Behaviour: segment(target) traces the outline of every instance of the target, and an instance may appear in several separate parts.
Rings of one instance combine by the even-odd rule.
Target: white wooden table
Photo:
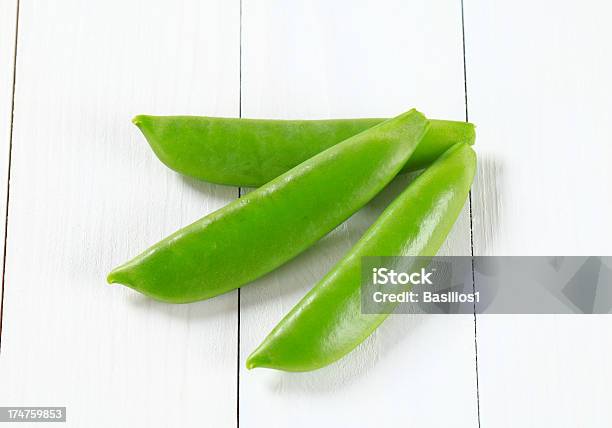
[[[394,115],[414,106],[432,117],[474,121],[478,126],[479,171],[470,200],[442,252],[457,255],[610,255],[612,232],[612,103],[611,6],[605,0],[571,1],[399,0],[356,1],[206,0],[0,0],[0,210],[5,216],[0,377],[0,405],[67,405],[69,427],[364,427],[368,426],[469,427],[608,427],[612,424],[611,387],[612,318],[601,316],[394,316],[348,358],[315,373],[293,374],[243,368],[246,356],[298,299],[343,255],[406,180],[399,178],[388,191],[299,258],[243,290],[197,304],[173,306],[154,302],[122,287],[105,286],[108,270],[171,232],[238,197],[238,189],[185,180],[159,163],[129,119],[137,113],[289,118],[320,118]]]

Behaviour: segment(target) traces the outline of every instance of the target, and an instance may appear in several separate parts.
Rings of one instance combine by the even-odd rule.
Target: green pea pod
[[[464,205],[475,173],[476,159],[474,151],[466,144],[460,143],[447,151],[415,180],[382,214],[352,249],[347,254],[289,313],[273,330],[263,342],[247,359],[247,368],[263,367],[289,371],[307,371],[321,368],[343,357],[369,336],[388,315],[384,314],[362,314],[360,294],[361,268],[361,258],[365,256],[434,256],[442,245]]]
[[[259,187],[313,156],[346,139],[382,122],[385,119],[291,120],[267,120],[187,116],[153,116],[139,115],[132,120],[140,129],[158,158],[170,168],[184,175],[214,183],[238,186]],[[429,165],[447,149],[458,141],[473,144],[475,137],[474,126],[470,123],[450,121],[431,120],[429,130],[405,166],[403,170],[417,170]]]
[[[109,274],[108,282],[121,283],[154,298],[167,302],[182,303],[210,298],[239,287],[273,270],[309,247],[362,207],[390,182],[406,162],[426,131],[429,121],[414,109],[395,118],[385,121],[322,152],[256,190],[175,233]]]

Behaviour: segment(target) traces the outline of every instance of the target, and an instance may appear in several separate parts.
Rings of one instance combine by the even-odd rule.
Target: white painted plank
[[[450,1],[419,2],[415,1],[301,1],[295,2],[243,0],[243,58],[242,111],[244,117],[313,118],[395,115],[414,106],[433,117],[464,119],[463,71],[460,3]],[[270,427],[355,426],[394,426],[407,423],[417,426],[475,426],[477,419],[473,321],[471,316],[393,316],[364,344],[342,361],[316,372],[290,374],[261,369],[247,371],[244,367],[246,357],[293,305],[351,247],[387,204],[407,184],[404,178],[395,181],[390,189],[309,251],[272,274],[241,291],[240,382],[240,426],[249,428],[265,424]],[[469,217],[466,209],[442,253],[464,255],[470,253]]]
[[[477,124],[481,165],[475,187],[474,212],[474,246],[476,254],[508,255],[611,255],[612,201],[609,191],[612,175],[609,165],[611,159],[612,107],[612,56],[610,52],[612,6],[606,1],[501,1],[465,0],[465,19],[469,109],[470,119]],[[612,377],[607,358],[612,352],[612,319],[606,316],[480,316],[478,320],[478,343],[481,419],[483,427],[549,426],[562,427],[608,427],[612,418],[612,409],[609,405]]]
[[[74,427],[159,427],[234,426],[236,422],[236,292],[205,302],[176,306],[157,303],[125,288],[104,284],[108,270],[171,232],[236,198],[236,188],[199,184],[172,173],[157,161],[129,119],[137,113],[166,114],[197,114],[237,116],[239,95],[239,2],[221,0],[170,2],[160,0],[87,2],[75,0],[45,2],[22,0],[21,5],[6,276],[4,325],[0,361],[0,402],[4,405],[59,405],[68,407],[68,425]]]
[[[15,41],[17,18],[17,0],[0,0],[0,214],[0,218],[4,219],[6,208],[6,193],[7,189],[9,156],[11,135],[12,105],[13,94],[14,54]],[[0,228],[0,260],[3,260],[4,250],[4,223]],[[2,294],[2,289],[3,285],[0,281],[0,297]],[[2,315],[0,310],[0,320]]]

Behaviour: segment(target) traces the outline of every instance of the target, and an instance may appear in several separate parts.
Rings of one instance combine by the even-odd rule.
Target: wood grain
[[[236,420],[236,292],[211,301],[181,306],[159,304],[122,287],[105,285],[105,276],[109,269],[171,232],[236,198],[236,188],[208,185],[180,178],[160,164],[130,121],[134,114],[196,114],[237,116],[239,103],[239,3],[220,0],[169,2],[159,0],[86,2],[74,0],[49,2],[21,0],[13,145],[2,350],[0,358],[0,404],[68,406],[68,426],[83,427],[235,426]],[[6,108],[2,98],[1,124],[4,139]]]
[[[476,254],[499,255],[608,255],[612,253],[610,242],[612,209],[609,187],[612,177],[609,165],[611,159],[612,109],[612,59],[609,41],[612,37],[609,21],[612,9],[608,2],[594,0],[585,2],[521,1],[490,2],[479,0],[465,0],[465,13],[468,102],[470,119],[478,125],[478,150],[481,162],[474,190],[474,249]],[[611,393],[612,373],[605,358],[612,352],[611,319],[606,316],[479,316],[478,335],[481,422],[483,427],[547,426],[566,427],[605,427],[612,418],[612,409],[607,401]]]
[[[407,177],[400,177],[374,201],[310,250],[275,272],[241,290],[240,363],[240,427],[268,426],[272,427],[353,426],[394,426],[400,424],[427,426],[475,426],[477,420],[473,318],[469,316],[394,316],[352,354],[330,367],[312,373],[290,374],[260,369],[248,371],[243,367],[246,357],[303,294],[330,269],[356,241],[395,195],[407,185]],[[304,1],[292,2],[243,0],[243,24],[242,109],[244,117],[316,118],[395,115],[414,106],[433,117],[464,119],[464,92],[460,3],[448,1],[421,2],[383,1],[374,3],[363,1]],[[469,215],[465,209],[442,253],[470,255]]]

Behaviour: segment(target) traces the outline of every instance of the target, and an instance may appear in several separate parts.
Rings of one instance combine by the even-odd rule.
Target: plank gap
[[[468,93],[467,82],[466,48],[465,35],[465,25],[464,4],[463,0],[460,0],[461,8],[462,51],[463,60],[464,88],[465,116],[465,121],[469,123]],[[477,326],[476,305],[475,302],[473,306],[474,322],[474,351],[475,359],[474,363],[475,367],[476,387],[476,395],[477,417],[478,427],[480,428],[481,424],[480,417],[480,402],[478,360],[478,349]],[[472,283],[473,293],[475,290],[474,253],[474,240],[473,221],[472,198],[472,191],[470,190],[468,198],[469,198],[469,214],[470,236],[470,249],[472,260]]]
[[[6,200],[4,230],[2,273],[2,290],[0,294],[0,353],[2,349],[2,331],[4,307],[4,299],[5,279],[8,226],[9,212],[10,190],[11,164],[12,154],[13,132],[15,97],[17,52],[19,27],[19,10],[20,2],[17,0],[16,6],[14,48],[13,58],[11,108],[10,115],[10,130],[8,156],[7,171]]]
[[[238,287],[237,294],[237,351],[236,358],[237,362],[236,369],[237,373],[236,390],[236,424],[237,428],[240,428],[240,336],[241,332],[240,330],[241,298],[241,291]],[[239,110],[239,118],[242,118],[242,0],[239,0]],[[241,187],[238,187],[238,198],[241,198]]]

